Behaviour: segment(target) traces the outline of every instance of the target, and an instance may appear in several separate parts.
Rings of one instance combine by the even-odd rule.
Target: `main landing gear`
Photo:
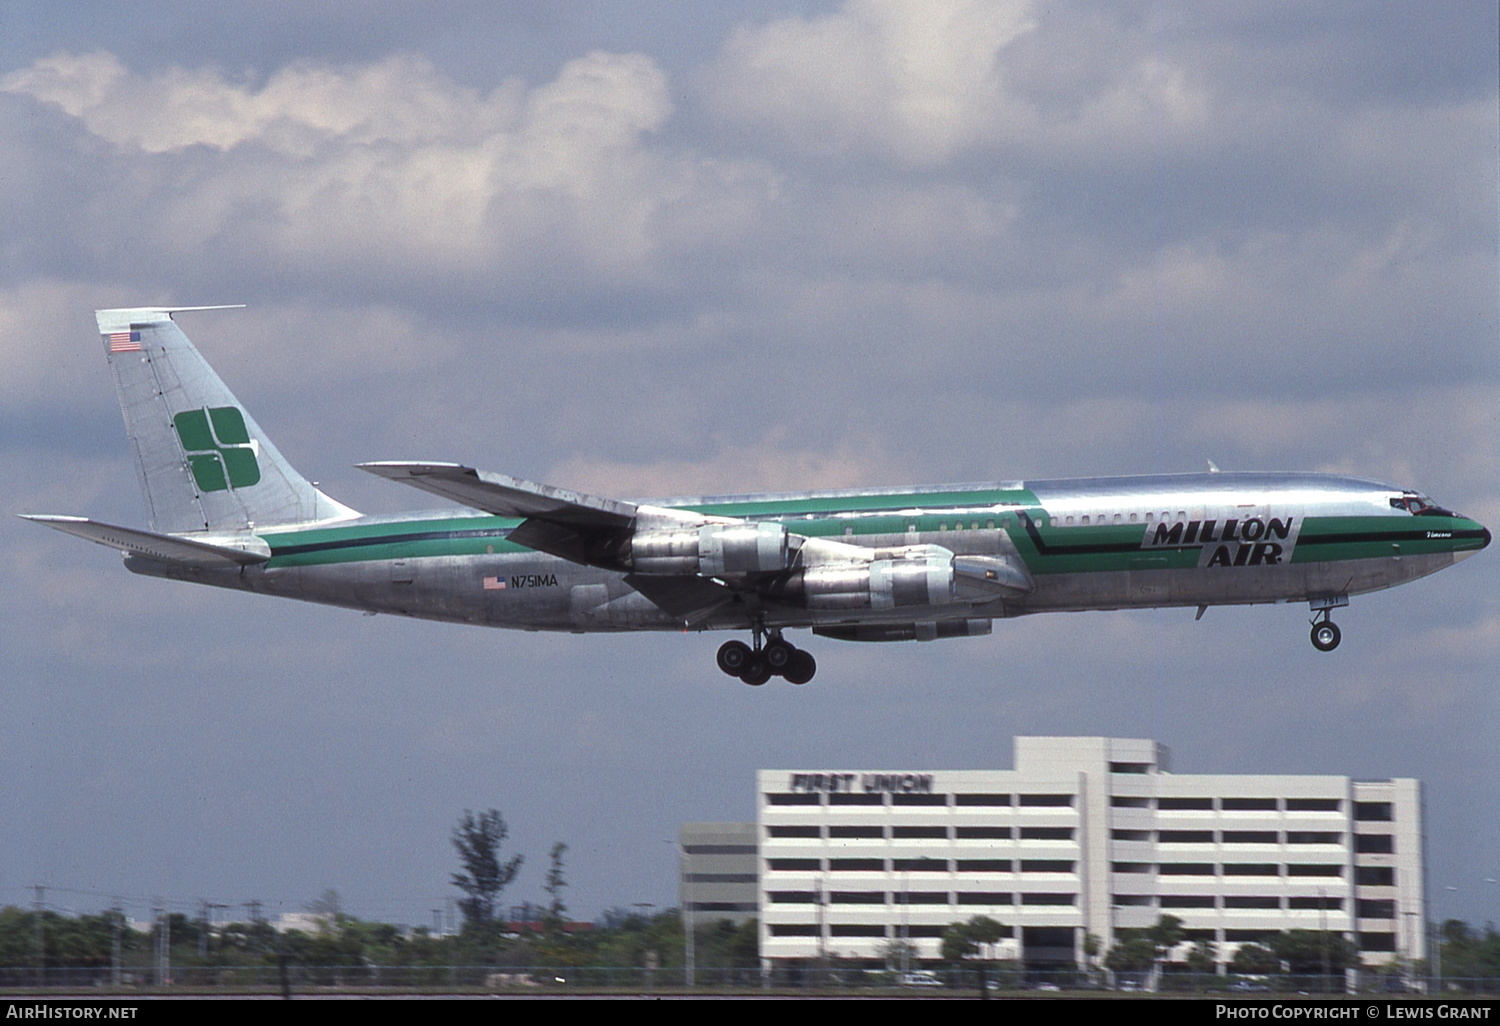
[[[1337,648],[1341,640],[1341,630],[1331,619],[1331,609],[1348,605],[1347,597],[1340,596],[1334,598],[1310,600],[1310,607],[1314,613],[1310,636],[1313,646],[1321,652],[1330,652]]]
[[[783,638],[779,630],[765,631],[760,628],[753,628],[754,648],[738,640],[725,642],[717,652],[717,665],[725,674],[736,677],[748,685],[757,686],[765,684],[773,675],[777,675],[796,685],[806,684],[816,673],[816,661],[810,653],[797,648]]]

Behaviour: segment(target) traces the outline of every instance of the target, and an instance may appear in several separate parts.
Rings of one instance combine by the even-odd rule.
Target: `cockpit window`
[[[1455,513],[1437,505],[1429,498],[1413,492],[1408,492],[1399,497],[1392,497],[1389,504],[1394,508],[1403,509],[1414,515],[1454,517]]]

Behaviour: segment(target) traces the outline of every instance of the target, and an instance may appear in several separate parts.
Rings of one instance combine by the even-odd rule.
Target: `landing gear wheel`
[[[1337,648],[1341,640],[1341,630],[1331,621],[1323,621],[1312,626],[1311,635],[1311,641],[1315,648],[1323,652],[1328,652]]]
[[[727,675],[736,677],[740,676],[751,659],[753,654],[749,646],[739,640],[733,640],[725,643],[719,648],[716,658],[718,667]]]
[[[762,648],[761,654],[771,669],[773,674],[781,674],[788,667],[798,651],[793,645],[778,637],[771,640]]]
[[[795,650],[782,675],[790,683],[796,685],[804,684],[811,680],[816,672],[816,662],[811,653],[801,650]]]
[[[763,655],[757,654],[752,654],[739,674],[740,679],[747,685],[760,686],[766,683],[772,675],[772,670]]]

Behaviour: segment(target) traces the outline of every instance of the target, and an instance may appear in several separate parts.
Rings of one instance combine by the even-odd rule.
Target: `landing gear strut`
[[[1310,636],[1313,646],[1321,652],[1330,652],[1337,648],[1341,640],[1341,631],[1331,619],[1331,609],[1348,605],[1347,597],[1340,596],[1335,598],[1311,600],[1310,606],[1314,613]]]
[[[721,671],[728,675],[737,677],[748,685],[761,686],[774,675],[779,675],[791,683],[799,685],[810,681],[816,672],[816,661],[810,653],[799,649],[783,638],[779,630],[768,630],[756,625],[752,630],[754,647],[737,640],[726,642],[718,650],[716,661]]]

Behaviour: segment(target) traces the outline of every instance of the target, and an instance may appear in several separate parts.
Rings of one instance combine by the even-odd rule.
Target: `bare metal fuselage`
[[[1326,475],[1217,473],[907,489],[658,500],[657,505],[780,522],[796,533],[877,549],[931,544],[961,556],[990,557],[1026,568],[1034,588],[970,595],[930,606],[856,610],[803,608],[746,588],[730,602],[695,620],[646,596],[635,575],[593,567],[507,543],[517,521],[459,511],[352,520],[335,528],[277,529],[259,534],[274,554],[268,562],[232,570],[186,569],[133,556],[127,563],[138,572],[383,613],[528,630],[582,631],[742,629],[758,621],[771,628],[987,620],[1043,612],[1305,601],[1347,596],[1388,588],[1434,573],[1485,546],[1489,536],[1480,525],[1457,516],[1415,516],[1390,502],[1404,491],[1374,482]]]

